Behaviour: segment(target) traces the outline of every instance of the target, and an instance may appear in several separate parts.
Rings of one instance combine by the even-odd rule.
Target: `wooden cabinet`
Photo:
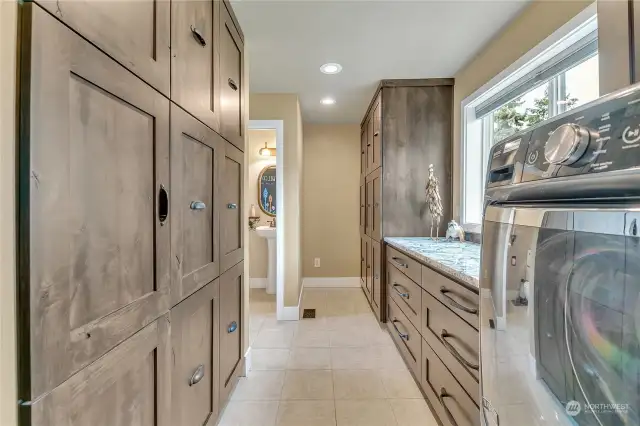
[[[244,247],[243,236],[245,223],[242,219],[244,170],[244,154],[230,143],[226,143],[224,156],[221,167],[221,184],[222,204],[220,218],[221,238],[220,242],[221,250],[221,271],[225,271],[242,260],[244,256]]]
[[[361,140],[360,144],[361,148],[360,165],[361,182],[365,180],[368,171],[367,154],[367,142],[368,126],[364,125],[361,130]]]
[[[171,99],[176,103],[214,130],[220,131],[220,26],[221,16],[220,12],[221,2],[216,0],[180,0],[182,1],[171,1]]]
[[[360,235],[366,235],[366,227],[367,207],[366,202],[367,202],[366,197],[366,189],[367,187],[365,183],[360,186]]]
[[[392,337],[405,361],[415,378],[421,377],[421,337],[418,331],[411,323],[398,307],[393,300],[387,298],[387,311],[388,319],[387,326]]]
[[[23,87],[21,103],[24,110],[21,122],[19,227],[20,275],[19,302],[23,308],[22,319],[25,353],[21,353],[22,368],[31,380],[26,386],[33,398],[49,391],[167,311],[169,307],[170,269],[170,218],[168,204],[169,168],[169,101],[36,5],[25,3],[23,11],[25,38],[23,45],[23,72],[30,77]]]
[[[234,387],[240,374],[243,374],[244,355],[242,351],[242,336],[244,263],[241,262],[224,273],[220,278],[220,320],[219,324],[220,346],[220,400],[221,406],[225,403]]]
[[[407,317],[414,326],[419,329],[421,328],[422,296],[422,288],[408,277],[399,271],[395,265],[388,261],[387,266],[387,277],[386,281],[388,286],[388,296],[394,301]]]
[[[372,272],[371,265],[372,261],[371,244],[371,239],[368,237],[363,237],[363,247],[362,247],[364,258],[364,280],[365,288],[364,286],[365,295],[370,303],[371,302],[372,292]]]
[[[369,171],[372,172],[382,166],[382,127],[381,123],[382,115],[381,96],[379,94],[372,110],[372,115],[371,119],[372,125],[370,126],[372,130],[372,135],[370,139],[372,145],[371,148],[371,157],[368,161],[369,167]]]
[[[382,280],[382,263],[381,246],[380,242],[372,240],[370,244],[371,262],[371,298],[370,302],[376,316],[376,317],[380,318],[380,314],[383,304],[382,297],[384,293],[381,286]]]
[[[430,268],[422,266],[422,287],[430,293],[435,298],[450,309],[457,315],[477,330],[479,326],[479,294],[471,290],[466,287],[448,279]]]
[[[222,160],[225,142],[221,137],[194,118],[173,104],[171,114],[171,197],[172,231],[172,306],[217,277],[220,269],[219,233],[220,187],[220,164]]]
[[[168,97],[170,84],[170,3],[166,1],[143,0],[120,2],[98,1],[71,1],[39,0],[38,4],[124,66]],[[53,52],[61,53],[59,49]]]
[[[367,235],[376,241],[380,241],[382,237],[381,204],[381,169],[377,169],[376,171],[368,175],[366,179],[366,190],[367,206],[366,229],[368,230]]]
[[[42,426],[66,425],[71,426],[99,425],[120,426],[170,426],[175,423],[171,422],[171,360],[170,334],[171,322],[166,314],[144,327],[129,339],[45,395],[31,406],[31,424]]]
[[[367,155],[367,159],[366,170],[368,174],[374,171],[373,166],[373,162],[374,154],[373,147],[374,149],[373,142],[374,137],[373,134],[374,133],[373,126],[374,122],[373,118],[370,114],[366,121],[365,126],[367,129],[367,137],[366,141]]]
[[[367,244],[368,238],[362,234],[361,237],[360,264],[360,276],[361,286],[368,299],[367,282],[367,272],[368,250],[368,242]]]
[[[236,22],[229,10],[230,7],[226,1],[220,6],[221,12],[220,35],[220,62],[221,72],[220,77],[221,93],[221,134],[238,148],[244,151],[244,122],[245,118],[244,107],[244,62],[243,58],[244,50],[244,42]]]
[[[172,374],[172,424],[184,426],[209,426],[215,424],[219,409],[219,387],[220,383],[219,364],[219,324],[220,306],[219,281],[215,280],[204,287],[171,309],[173,369]]]

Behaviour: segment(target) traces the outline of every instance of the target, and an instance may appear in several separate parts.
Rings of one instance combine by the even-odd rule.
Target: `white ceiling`
[[[314,0],[273,1],[269,0],[236,0],[233,5],[245,35],[249,57],[251,92],[298,93],[304,122],[342,122],[359,123],[379,81],[383,79],[452,77],[463,66],[525,6],[527,0],[444,0],[400,1],[352,0],[348,1]],[[318,68],[326,62],[338,62],[344,67],[338,75],[323,75]],[[329,106],[321,105],[320,100],[326,96],[335,97],[337,104]]]

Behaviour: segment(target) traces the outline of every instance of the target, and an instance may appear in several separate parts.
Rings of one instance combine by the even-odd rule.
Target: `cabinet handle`
[[[397,333],[399,337],[406,341],[409,341],[409,335],[406,333],[402,333],[398,328],[396,325],[396,323],[401,323],[399,320],[395,319],[393,321],[392,319],[392,324]]]
[[[476,370],[479,370],[479,365],[470,362],[465,359],[446,339],[449,337],[456,337],[448,333],[446,329],[442,329],[440,336],[444,345],[449,352],[461,363],[469,368]]]
[[[374,208],[379,208],[379,202],[375,202],[377,203],[374,203]]]
[[[396,283],[394,283],[392,287],[400,297],[402,297],[406,299],[409,299],[410,297],[408,290],[401,285]],[[398,288],[402,289],[403,291],[404,292],[399,291]]]
[[[408,264],[405,263],[404,264],[402,259],[397,257],[392,257],[392,260],[400,266],[404,268],[408,268]]]
[[[377,137],[379,135],[379,131],[375,131],[377,132],[374,132],[374,137]]]
[[[206,205],[204,202],[200,201],[192,201],[190,204],[190,209],[195,210],[202,210],[206,209]]]
[[[161,227],[164,226],[166,221],[168,217],[169,201],[168,197],[168,193],[165,187],[161,183],[158,196],[158,214]]]
[[[196,369],[191,377],[189,382],[189,386],[192,386],[196,384],[201,381],[204,377],[205,373],[205,366],[201,363]]]
[[[229,203],[228,205],[227,203],[227,208],[230,209],[237,209],[237,207],[238,207],[236,203]]]
[[[229,78],[228,81],[229,86],[233,89],[232,90],[236,91],[238,90],[238,86],[237,85],[233,79]]]
[[[445,411],[450,422],[452,426],[458,426],[458,425],[453,416],[446,405],[445,400],[445,398],[450,398],[455,400],[455,398],[451,395],[447,393],[446,388],[442,387],[439,394],[438,398]]]
[[[468,313],[476,315],[478,314],[478,308],[473,308],[467,307],[459,303],[448,295],[447,293],[452,293],[458,295],[460,298],[460,295],[453,291],[446,288],[443,285],[440,289],[440,293],[447,299],[449,304],[454,307]]]
[[[204,37],[195,27],[191,26],[190,28],[192,33],[192,35],[197,42],[203,47],[207,46],[206,45],[206,41]]]
[[[238,322],[234,321],[228,326],[227,332],[228,330],[228,333],[232,333],[236,331],[238,327],[237,323]]]
[[[367,146],[371,146],[370,142],[369,144],[368,142]]]

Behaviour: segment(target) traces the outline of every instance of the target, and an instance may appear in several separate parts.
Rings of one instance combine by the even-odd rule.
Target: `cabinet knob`
[[[229,78],[228,81],[228,85],[235,91],[239,90],[237,85],[233,79]]]
[[[237,209],[238,207],[239,206],[235,203],[229,203],[228,205],[227,203],[227,208],[230,209]]]
[[[201,363],[196,369],[191,377],[189,382],[189,386],[192,386],[196,384],[201,381],[204,377],[205,371],[205,366]]]
[[[199,44],[203,47],[207,46],[206,45],[206,41],[204,37],[199,31],[198,29],[192,26],[190,27],[192,34],[192,35],[198,44]]]
[[[374,133],[374,137],[377,137],[379,135],[379,131],[377,131]]]
[[[234,321],[228,326],[227,332],[228,330],[228,333],[232,333],[236,331],[238,327],[237,323],[238,322]]]

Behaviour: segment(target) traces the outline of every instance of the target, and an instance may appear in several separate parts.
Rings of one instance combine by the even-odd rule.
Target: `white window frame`
[[[476,107],[514,86],[535,70],[553,58],[560,55],[570,46],[583,39],[597,29],[596,5],[593,3],[556,31],[471,95],[463,100],[461,104],[462,119],[460,123],[461,127],[460,172],[460,204],[459,219],[465,230],[479,233],[482,219],[482,211],[479,216],[475,210],[471,215],[466,208],[476,207],[477,199],[471,207],[468,202],[472,193],[467,191],[467,180],[473,181],[473,177],[467,174],[467,170],[473,170],[477,168],[469,157],[470,151],[475,159],[480,154],[482,159],[488,158],[491,145],[493,126],[493,114],[487,114],[482,119],[483,142],[480,147],[473,147],[469,139],[477,138],[477,134],[469,134],[470,124],[476,122]],[[564,99],[566,87],[564,73],[551,78],[549,82],[549,117],[564,112],[566,107],[562,104],[558,105],[556,99]],[[488,162],[483,160],[482,168],[482,181],[486,177]],[[480,186],[484,192],[484,182]]]

